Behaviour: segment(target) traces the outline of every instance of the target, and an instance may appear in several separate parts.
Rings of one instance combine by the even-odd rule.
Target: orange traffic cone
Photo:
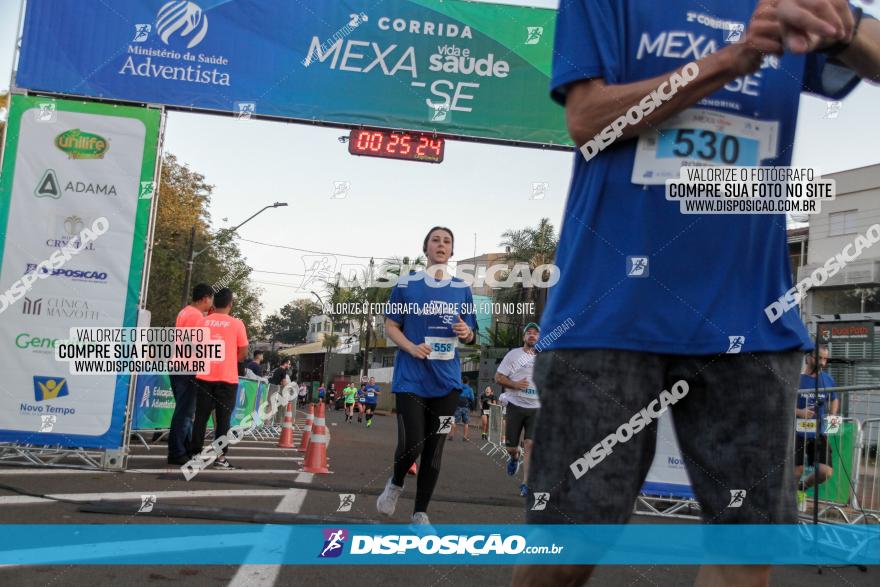
[[[414,461],[408,472],[409,475],[417,475],[417,471],[418,471],[416,462]]]
[[[304,430],[300,445],[297,450],[300,452],[305,452],[309,445],[314,416],[314,404],[309,404],[309,412],[307,416]]]
[[[287,406],[282,426],[282,430],[277,447],[290,449],[294,448],[293,439],[293,403],[289,402]]]
[[[329,436],[326,425],[325,416],[324,404],[319,403],[317,413],[314,418],[313,429],[307,450],[304,466],[302,470],[309,473],[320,473],[325,474],[330,472],[327,466],[327,448],[329,441]]]

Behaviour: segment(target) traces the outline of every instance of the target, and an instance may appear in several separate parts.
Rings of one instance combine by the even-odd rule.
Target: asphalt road
[[[391,520],[377,515],[374,504],[391,472],[397,425],[392,417],[377,415],[372,428],[343,422],[342,412],[328,412],[330,475],[301,474],[302,453],[275,447],[273,442],[244,441],[231,449],[228,460],[241,469],[234,471],[204,471],[187,483],[177,468],[165,466],[165,443],[145,446],[134,443],[127,473],[0,466],[0,522],[5,523],[153,524],[157,523],[198,524],[267,522],[314,523],[408,522],[413,504],[414,478],[410,477],[396,514]],[[231,585],[235,587],[286,585],[334,586],[473,585],[483,586],[510,585],[511,567],[455,565],[416,566],[203,566],[96,566],[56,565],[0,568],[0,584],[23,586],[114,586],[124,583],[135,585]],[[510,524],[524,523],[524,500],[517,495],[519,480],[506,476],[504,459],[485,456],[477,427],[471,430],[471,442],[463,442],[459,435],[445,446],[442,473],[429,512],[433,523]],[[692,585],[697,570],[693,567],[617,566],[598,569],[590,586]],[[773,585],[876,585],[879,569],[871,568],[864,574],[853,567],[825,568],[818,575],[816,567],[796,566],[775,569]],[[351,512],[337,512],[342,492],[356,495]],[[151,513],[138,513],[142,495],[156,495],[156,503]],[[639,523],[691,523],[687,521],[640,517]]]

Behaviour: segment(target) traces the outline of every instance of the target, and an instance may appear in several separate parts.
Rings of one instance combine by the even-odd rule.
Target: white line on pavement
[[[258,565],[241,565],[227,587],[274,587],[281,569],[281,565],[273,565],[262,564]],[[301,489],[289,489],[276,507],[276,512],[295,514],[299,513],[308,491]],[[311,483],[314,475],[310,473],[301,473],[295,478],[295,482]]]
[[[231,460],[239,461],[240,460],[297,460],[302,461],[302,457],[287,456],[283,455],[275,456],[253,456],[233,454]],[[166,459],[167,457],[163,455],[143,455],[139,454],[137,455],[131,455],[130,458],[142,460],[143,459]]]
[[[0,469],[0,476],[39,475],[80,475],[84,474],[101,475],[120,473],[112,471],[57,468],[51,469],[29,469],[25,468],[15,469]],[[239,469],[232,470],[206,469],[200,471],[199,475],[220,473],[229,475],[236,474],[295,474],[300,472],[295,469]],[[121,472],[125,474],[165,474],[179,472],[179,467],[173,466],[168,468],[150,469],[131,469]],[[299,458],[290,458],[291,461],[303,461]]]
[[[274,447],[257,447],[243,446],[242,447],[240,443],[234,446],[235,454],[237,454],[239,450],[252,451],[276,451],[280,453],[285,452],[293,452],[295,449],[289,449]],[[132,452],[130,456],[140,456],[149,454],[153,453],[141,452]]]
[[[98,493],[52,494],[46,496],[46,498],[16,495],[12,496],[0,496],[0,506],[7,505],[20,505],[46,502],[55,499],[83,502],[102,500],[112,501],[141,500],[143,495],[154,495],[158,501],[162,499],[216,497],[268,497],[285,496],[289,495],[289,490],[204,490],[182,491],[154,491],[146,489],[138,492]]]

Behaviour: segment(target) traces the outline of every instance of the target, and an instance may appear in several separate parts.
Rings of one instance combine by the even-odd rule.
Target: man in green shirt
[[[357,393],[357,389],[351,382],[343,389],[343,393],[345,405],[345,414],[346,422],[351,423],[353,416],[353,410]]]

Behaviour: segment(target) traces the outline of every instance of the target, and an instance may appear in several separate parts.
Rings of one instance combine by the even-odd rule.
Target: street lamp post
[[[189,293],[191,282],[194,259],[207,250],[210,246],[204,248],[197,252],[194,252],[195,229],[195,224],[191,229],[190,239],[188,249],[188,258],[186,265],[184,282],[181,305],[185,306],[188,301]],[[218,231],[218,238],[221,232],[227,235],[231,235],[239,228],[263,212],[268,209],[288,206],[287,202],[275,202],[274,204],[266,206],[252,215],[241,223],[231,228]]]
[[[372,319],[372,309],[368,294],[370,285],[372,284],[373,271],[374,265],[374,259],[371,257],[369,264],[369,275],[367,281],[367,285],[365,289],[365,300],[367,304],[367,317],[365,339],[365,347],[363,351],[362,376],[365,377],[368,375],[369,361],[369,354],[371,341]]]
[[[323,363],[322,376],[321,380],[322,384],[326,381],[328,364],[330,355],[330,348],[328,347],[325,352],[325,355]],[[310,291],[311,294],[315,296],[319,303],[322,309],[322,316],[323,314],[324,302],[322,298],[314,291]],[[333,322],[331,318],[331,329],[329,334],[333,334]]]

